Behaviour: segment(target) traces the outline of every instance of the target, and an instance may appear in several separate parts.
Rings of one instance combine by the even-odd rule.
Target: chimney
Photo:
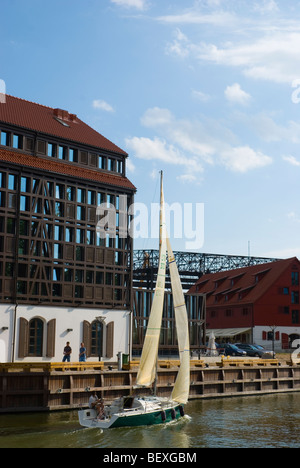
[[[70,121],[75,122],[77,118],[77,115],[75,114],[69,114],[69,120],[72,120]]]
[[[64,121],[70,121],[75,122],[77,118],[77,115],[73,114],[69,114],[69,112],[65,110],[57,108],[58,109],[54,109],[53,112],[54,116]]]

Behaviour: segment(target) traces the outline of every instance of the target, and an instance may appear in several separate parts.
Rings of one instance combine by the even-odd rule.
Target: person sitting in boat
[[[89,408],[94,409],[96,410],[98,419],[105,419],[104,408],[104,403],[102,398],[99,399],[96,393],[97,392],[93,392],[89,400]]]

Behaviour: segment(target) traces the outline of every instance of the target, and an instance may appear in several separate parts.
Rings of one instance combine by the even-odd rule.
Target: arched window
[[[38,357],[42,357],[43,353],[43,337],[44,325],[42,320],[37,318],[33,318],[29,323],[29,344],[28,355],[31,356]]]

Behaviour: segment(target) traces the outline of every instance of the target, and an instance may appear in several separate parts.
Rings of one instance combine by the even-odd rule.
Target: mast
[[[161,247],[162,241],[162,231],[163,215],[164,217],[163,210],[163,172],[161,169],[160,174],[160,219],[159,240],[159,248]],[[158,371],[158,351],[157,353],[156,360],[155,375],[155,379],[153,385],[153,393],[155,397],[157,394]]]
[[[156,381],[158,352],[161,328],[165,290],[167,239],[166,233],[165,210],[163,190],[163,174],[161,170],[161,183],[160,206],[160,212],[159,247],[159,263],[155,290],[145,338],[143,348],[137,380],[137,386],[150,387]],[[156,391],[156,384],[154,387],[154,391]]]

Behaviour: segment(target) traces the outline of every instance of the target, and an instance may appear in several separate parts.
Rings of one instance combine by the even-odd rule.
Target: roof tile
[[[135,190],[135,186],[125,177],[120,176],[84,168],[71,164],[67,164],[57,160],[53,160],[29,155],[18,152],[9,151],[5,149],[0,149],[0,161],[4,161],[19,165],[52,172],[59,174],[63,174],[79,178],[119,187],[126,188],[126,189]]]
[[[122,155],[127,157],[127,153],[82,121],[74,114],[59,109],[55,109],[42,105],[18,98],[12,96],[6,95],[5,103],[0,103],[0,121],[57,137],[89,145]]]

